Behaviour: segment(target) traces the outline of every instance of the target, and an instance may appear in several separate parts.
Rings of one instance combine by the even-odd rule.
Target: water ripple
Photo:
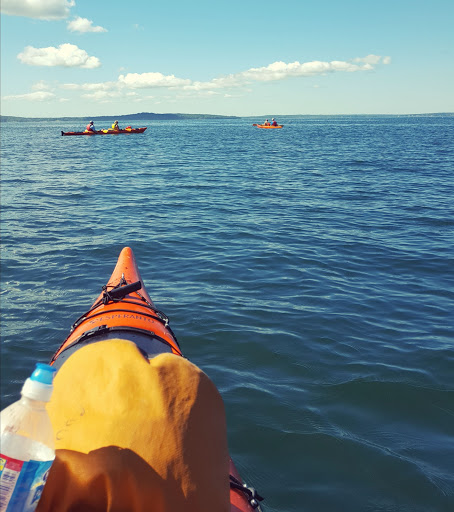
[[[133,247],[145,283],[156,305],[167,313],[186,356],[204,369],[221,391],[227,411],[230,450],[244,478],[266,496],[266,511],[334,510],[338,512],[446,512],[454,510],[454,422],[454,330],[452,319],[454,296],[454,186],[452,172],[454,157],[453,117],[338,117],[284,118],[285,129],[271,133],[251,127],[251,120],[152,122],[144,136],[116,137],[60,137],[60,131],[78,127],[65,123],[10,123],[2,131],[2,258],[1,275],[2,337],[2,407],[15,399],[35,360],[46,361],[65,337],[72,322],[88,308],[105,283],[123,246]]]

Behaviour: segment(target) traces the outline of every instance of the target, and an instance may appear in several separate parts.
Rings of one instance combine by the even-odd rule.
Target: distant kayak
[[[253,124],[253,126],[255,126],[259,128],[266,129],[278,129],[283,128],[283,125],[277,125],[275,126],[271,125],[267,125]]]
[[[120,134],[143,133],[148,127],[143,127],[139,128],[124,129],[116,130],[108,129],[93,131],[71,132],[65,132],[61,131],[61,135],[64,136],[88,135],[93,135]]]

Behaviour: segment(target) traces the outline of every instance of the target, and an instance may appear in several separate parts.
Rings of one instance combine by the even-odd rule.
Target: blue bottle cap
[[[47,364],[41,363],[36,363],[36,367],[29,380],[36,381],[48,385],[52,385],[53,381],[54,374],[57,370],[51,366]]]

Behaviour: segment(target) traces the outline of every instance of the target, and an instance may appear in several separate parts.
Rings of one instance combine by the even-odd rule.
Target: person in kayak
[[[55,377],[53,394],[48,409],[55,435],[56,458],[52,466],[36,512],[98,511],[159,512],[230,512],[229,460],[225,411],[220,393],[207,375],[187,359],[173,353],[161,353],[149,359],[133,342],[122,339],[110,339],[87,344],[69,356],[63,363]]]
[[[92,132],[96,131],[94,126],[94,122],[92,121],[90,121],[88,125],[86,127],[86,131],[94,131]]]
[[[271,126],[278,126],[278,124],[276,120],[275,119],[274,117],[272,120],[272,122]]]
[[[269,120],[267,118],[263,124],[265,126],[270,126]]]
[[[118,120],[117,121],[116,119],[112,125],[111,129],[117,131],[119,131],[120,130]]]

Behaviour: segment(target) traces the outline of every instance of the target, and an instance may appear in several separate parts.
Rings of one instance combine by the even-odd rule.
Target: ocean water
[[[36,361],[47,362],[66,336],[73,321],[91,305],[112,272],[120,251],[125,245],[133,248],[145,284],[156,305],[167,314],[185,355],[209,375],[221,391],[226,407],[231,455],[244,479],[266,497],[263,510],[277,512],[453,512],[454,506],[454,117],[438,116],[282,117],[283,130],[261,130],[251,126],[262,119],[138,122],[134,126],[149,126],[144,135],[80,137],[61,137],[59,132],[83,128],[83,122],[2,123],[1,256],[2,355],[1,362],[2,408],[14,401]]]

